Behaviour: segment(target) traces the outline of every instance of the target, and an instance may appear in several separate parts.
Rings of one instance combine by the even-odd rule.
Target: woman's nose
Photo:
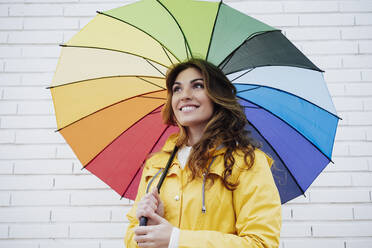
[[[192,97],[192,93],[191,88],[187,87],[185,87],[182,92],[181,99],[184,100],[191,99]]]

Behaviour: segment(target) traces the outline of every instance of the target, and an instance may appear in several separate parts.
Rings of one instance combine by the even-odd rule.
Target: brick
[[[34,176],[26,175],[28,176],[18,175],[3,175],[1,176],[0,177],[0,189],[2,190],[29,189],[51,189],[53,186],[53,177],[49,176]]]
[[[9,222],[9,223],[13,222],[17,223],[22,222],[20,223],[27,222],[49,222],[50,220],[50,208],[34,208],[26,207],[28,208],[22,207],[12,207],[10,208],[0,208],[0,222]]]
[[[310,198],[308,197],[308,193],[305,193],[305,197],[304,195],[301,195],[294,199],[286,203],[286,205],[288,205],[300,203],[308,203],[310,202]]]
[[[102,241],[101,244],[100,248],[124,248],[124,241],[123,243],[122,239],[106,239]]]
[[[22,30],[23,28],[23,22],[22,18],[20,18],[0,17],[0,30]]]
[[[355,219],[360,220],[371,220],[372,218],[372,205],[367,205],[369,206],[356,206],[354,207],[354,211]]]
[[[283,223],[280,236],[282,237],[280,238],[293,237],[307,237],[311,236],[311,226],[308,224],[304,224],[290,223],[286,222],[288,223]]]
[[[349,124],[352,125],[372,125],[372,112],[350,112],[349,114],[348,112],[349,120]]]
[[[292,1],[290,2],[284,2],[283,4],[284,8],[284,12],[306,13],[311,12],[334,12],[338,11],[338,6],[337,2],[331,1],[313,1],[309,2],[305,1],[295,2],[296,1]]]
[[[14,143],[15,139],[15,133],[14,131],[6,130],[0,130],[0,144],[7,144],[5,143],[11,144],[9,143]]]
[[[0,53],[2,58],[13,58],[20,57],[21,55],[21,48],[19,47],[3,46],[4,47],[0,47]]]
[[[18,159],[47,158],[53,158],[55,154],[55,147],[50,146],[30,145],[2,145],[2,149],[0,151],[0,158],[3,159]]]
[[[71,174],[72,172],[72,161],[70,160],[57,160],[53,159],[55,160],[23,160],[15,161],[14,164],[14,174]]]
[[[108,222],[110,219],[110,212],[106,207],[102,208],[98,207],[91,208],[83,207],[70,207],[66,208],[53,208],[52,211],[51,217],[51,221],[56,222]]]
[[[32,101],[22,101],[17,104],[18,106],[18,114],[21,115],[54,115],[54,109],[52,101],[40,101],[36,102]]]
[[[80,18],[79,19],[79,29],[81,29],[91,21],[93,19],[90,17],[82,17]]]
[[[65,205],[69,205],[70,195],[70,193],[66,191],[14,191],[16,192],[12,192],[11,205],[14,206],[53,206],[57,205],[61,206]]]
[[[0,114],[4,115],[15,114],[16,114],[17,110],[17,104],[14,102],[8,102],[2,101],[4,102],[0,102]]]
[[[372,247],[372,240],[370,237],[369,239],[359,240],[348,240],[344,243],[346,243],[346,248],[368,248]]]
[[[53,76],[53,73],[49,72],[50,73],[45,73],[34,73],[30,74],[26,73],[22,73],[22,79],[21,81],[23,85],[42,85],[46,87],[49,86]]]
[[[342,64],[342,58],[341,56],[337,56],[319,55],[309,55],[308,58],[316,65],[320,68],[327,71],[329,69],[337,69],[341,68]]]
[[[68,176],[56,176],[55,179],[55,188],[58,189],[105,189],[109,188],[108,186],[96,177],[92,175],[72,175]]]
[[[7,43],[8,39],[8,33],[6,32],[0,32],[0,43]]]
[[[333,156],[339,156],[348,155],[349,153],[349,144],[346,142],[337,142],[334,144],[333,151]]]
[[[341,38],[346,40],[350,40],[350,39],[354,40],[363,39],[371,39],[372,37],[372,27],[349,27],[351,28],[343,27],[345,28],[341,28]]]
[[[298,15],[289,14],[291,15],[284,14],[281,14],[277,15],[252,15],[250,16],[261,21],[262,22],[271,26],[274,26],[278,28],[285,26],[298,26]]]
[[[332,99],[335,106],[338,111],[362,111],[363,109],[363,100],[359,98],[355,98],[337,97],[333,97]]]
[[[351,84],[347,84],[345,87],[345,94],[349,96],[371,96],[372,94],[372,83],[355,83]]]
[[[92,174],[86,169],[84,169],[80,162],[81,161],[76,160],[73,164],[73,174],[79,175],[83,175]]]
[[[77,157],[76,156],[71,148],[67,145],[59,145],[61,146],[57,146],[56,157],[57,158],[69,159],[73,159]]]
[[[368,202],[370,201],[369,192],[368,190],[349,190],[351,189],[345,190],[328,190],[324,189],[322,190],[311,190],[310,195],[310,201],[316,203],[340,203],[355,202],[353,203],[360,202]]]
[[[13,162],[11,161],[0,161],[0,174],[12,174],[13,170]]]
[[[355,127],[345,126],[343,127],[338,127],[336,134],[336,141],[345,141],[362,140],[366,140],[366,132],[365,128],[361,127]]]
[[[39,248],[38,243],[34,241],[30,240],[25,241],[21,240],[13,239],[15,240],[0,240],[0,247],[23,248],[27,247],[28,248]]]
[[[49,3],[52,1],[50,0],[22,0],[26,3]],[[54,0],[51,2],[56,3],[72,3],[81,2],[78,0]]]
[[[367,141],[372,141],[372,130],[371,129],[367,129],[366,133],[366,137]]]
[[[291,207],[286,205],[282,205],[282,220],[284,221],[288,220],[292,220],[292,209]]]
[[[29,59],[13,60],[9,60],[5,61],[5,71],[8,72],[46,72],[55,71],[57,64],[57,59],[50,59],[46,58],[42,59],[33,59]]]
[[[16,143],[19,144],[44,144],[42,143],[49,144],[65,144],[65,140],[63,139],[59,133],[57,133],[52,129],[45,129],[41,130],[22,130],[16,131]]]
[[[300,26],[338,26],[353,25],[354,23],[354,15],[352,14],[301,14],[299,18],[299,22]]]
[[[370,25],[372,24],[372,20],[371,15],[370,13],[366,14],[355,14],[355,24],[358,25]]]
[[[16,32],[9,32],[8,43],[11,44],[61,44],[63,39],[63,33],[60,31],[24,31],[18,32],[14,31]]]
[[[319,40],[339,40],[341,36],[340,31],[336,28],[325,28],[321,27],[317,28],[306,28],[306,29],[302,27],[300,28],[289,27],[285,29],[285,31],[286,37],[292,41],[298,41]]]
[[[359,44],[359,51],[361,54],[366,53],[372,53],[372,41],[360,41],[358,42]]]
[[[1,5],[0,8],[0,16],[8,16],[8,10],[9,6],[5,5]]]
[[[100,248],[100,241],[102,240],[96,239],[98,240],[80,239],[50,239],[46,240],[38,240],[38,242],[40,246],[37,248],[60,248],[64,247],[73,248]],[[122,238],[121,243],[122,241],[122,246],[124,246],[124,243]]]
[[[368,12],[372,11],[372,3],[369,1],[355,1],[357,2],[351,1],[343,1],[341,2],[340,3],[340,11],[343,12]]]
[[[251,2],[247,1],[245,2],[229,2],[228,5],[240,11],[249,15],[251,14],[258,13],[279,13],[283,11],[282,3],[278,2],[267,2],[261,1]]]
[[[126,224],[119,223],[121,224],[115,223],[88,223],[84,224],[70,224],[70,236],[73,238],[121,238],[125,235],[124,231],[126,226]]]
[[[362,73],[362,81],[372,81],[372,70],[363,70]]]
[[[24,21],[24,29],[27,30],[47,30],[66,29],[78,29],[79,27],[79,21],[78,19],[70,18],[54,18],[46,17],[44,18],[25,18]]]
[[[9,229],[7,225],[0,225],[0,238],[7,238],[8,236],[8,229]]]
[[[90,16],[92,17],[96,16],[96,11],[103,11],[112,9],[120,6],[122,5],[115,4],[111,4],[105,3],[107,4],[74,4],[68,5],[64,7],[64,16]]]
[[[349,173],[321,173],[315,181],[313,182],[312,187],[316,187],[321,186],[319,187],[328,186],[352,186],[351,177]]]
[[[128,223],[128,219],[126,217],[127,214],[131,208],[131,206],[125,206],[127,207],[112,208],[111,211],[111,221],[115,222]]]
[[[310,220],[314,221],[335,220],[353,220],[353,213],[352,206],[333,206],[319,205],[309,206],[303,205],[305,206],[296,206],[292,207],[293,211],[293,220]]]
[[[0,85],[4,86],[13,85],[19,85],[21,81],[21,76],[19,74],[5,73],[1,74],[0,75]]]
[[[69,41],[76,33],[76,31],[64,31],[63,34],[63,43],[65,43]]]
[[[328,82],[345,82],[356,81],[360,81],[361,77],[361,73],[360,70],[344,69],[340,70],[329,70],[324,73],[325,81]]]
[[[63,6],[61,5],[49,5],[29,4],[25,4],[23,5],[11,5],[9,8],[9,16],[23,16],[21,17],[28,16],[62,16],[63,14]]]
[[[12,224],[14,225],[10,225],[10,229],[9,236],[11,238],[67,238],[68,236],[68,225],[66,224]]]
[[[372,173],[362,172],[364,173],[355,173],[351,174],[352,178],[353,185],[356,186],[372,186]]]
[[[368,163],[366,158],[360,157],[334,157],[333,159],[334,163],[326,167],[325,171],[367,171],[368,169]]]
[[[370,228],[372,224],[372,222],[367,222],[363,223],[357,222],[353,222],[355,223],[334,223],[314,224],[312,225],[313,229],[313,236],[316,237],[344,237],[346,236],[351,237],[355,237],[372,236],[372,228]]]
[[[34,57],[41,58],[58,58],[60,54],[60,48],[61,47],[53,45],[51,46],[44,45],[46,46],[26,46],[22,47],[22,57],[27,58],[36,58]]]
[[[344,56],[343,59],[343,66],[346,68],[370,68],[372,64],[372,55],[356,55],[352,56]]]
[[[120,200],[120,196],[115,192],[112,190],[98,190],[90,191],[86,190],[84,191],[72,191],[71,194],[71,205],[87,205],[85,206],[94,205],[119,205],[121,204]]]
[[[301,42],[302,51],[306,54],[316,55],[341,54],[354,54],[358,53],[358,43],[353,41],[318,41],[314,42]]]
[[[3,99],[7,100],[10,99],[14,100],[15,99],[20,100],[33,99],[42,100],[47,99],[51,99],[50,91],[45,89],[46,88],[38,87],[6,87],[8,88],[4,88],[4,90]]]
[[[310,239],[292,240],[285,240],[284,242],[285,248],[299,248],[297,247],[306,248],[315,248],[313,247],[322,248],[331,248],[329,247],[336,248],[345,248],[344,246],[344,242],[343,240],[325,239],[318,238],[314,239]]]
[[[52,128],[56,129],[56,121],[54,116],[3,116],[1,119],[1,128]]]
[[[9,206],[10,204],[10,192],[0,192],[0,206]]]
[[[345,94],[345,88],[344,84],[328,84],[327,86],[329,91],[332,97],[333,96],[344,96]]]

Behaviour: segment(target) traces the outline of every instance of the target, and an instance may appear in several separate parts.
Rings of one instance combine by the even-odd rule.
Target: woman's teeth
[[[197,107],[193,106],[184,106],[186,107],[182,107],[181,110],[182,111],[191,111],[195,109]]]

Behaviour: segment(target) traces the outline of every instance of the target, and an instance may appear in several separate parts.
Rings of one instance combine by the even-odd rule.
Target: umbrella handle
[[[148,218],[143,216],[140,218],[140,221],[139,226],[147,226]]]
[[[167,173],[172,162],[176,153],[177,153],[178,148],[179,147],[175,146],[173,151],[170,157],[159,181],[157,187],[159,193],[160,191],[160,189]],[[147,226],[148,218],[143,216],[140,219],[139,227],[140,226]]]

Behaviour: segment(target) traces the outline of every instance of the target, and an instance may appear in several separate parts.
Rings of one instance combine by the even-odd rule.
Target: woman
[[[247,122],[243,109],[237,102],[235,87],[217,67],[203,60],[193,59],[176,65],[168,71],[166,78],[167,92],[167,101],[163,110],[163,119],[167,124],[178,125],[180,129],[179,133],[170,136],[161,151],[148,159],[144,168],[136,200],[127,216],[130,222],[125,239],[126,247],[268,247],[278,247],[281,224],[281,205],[279,195],[270,170],[272,160],[255,146],[249,138],[244,128]],[[156,189],[148,190],[155,187],[175,145],[179,148],[165,179],[159,195]],[[148,226],[138,226],[138,220],[142,215],[148,218]]]

